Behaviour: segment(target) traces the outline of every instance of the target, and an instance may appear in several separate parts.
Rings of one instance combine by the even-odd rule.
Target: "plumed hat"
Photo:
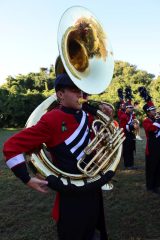
[[[150,111],[157,109],[156,108],[153,103],[152,101],[148,101],[143,107],[144,112],[146,113]]]
[[[126,108],[134,108],[134,107],[131,102],[130,100],[126,102],[125,105]]]
[[[140,96],[144,99],[146,103],[143,107],[144,112],[146,113],[150,111],[155,110],[156,108],[153,103],[151,99],[152,99],[145,87],[139,87],[138,90],[140,94]]]
[[[126,103],[125,104],[126,108],[133,108],[132,102],[131,101],[133,97],[132,92],[132,90],[130,86],[127,86],[125,89],[125,95]]]

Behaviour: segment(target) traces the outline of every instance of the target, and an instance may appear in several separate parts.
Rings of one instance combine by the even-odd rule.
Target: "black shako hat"
[[[60,90],[61,89],[69,87],[76,88],[77,88],[77,87],[66,73],[62,73],[64,74],[59,74],[55,80],[55,85],[54,83],[55,90],[56,92]]]
[[[125,108],[134,108],[131,102],[132,101],[127,101],[125,104]]]
[[[150,111],[155,110],[156,110],[156,108],[152,102],[150,101],[144,105],[143,108],[144,112],[147,113]]]

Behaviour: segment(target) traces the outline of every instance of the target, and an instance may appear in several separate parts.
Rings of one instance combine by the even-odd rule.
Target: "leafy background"
[[[9,75],[6,80],[6,83],[1,86],[0,91],[0,127],[23,127],[32,111],[47,97],[54,93],[55,69],[54,65],[51,65],[49,69],[42,67],[38,73],[30,73],[26,75],[19,74],[15,77]],[[106,101],[111,103],[116,106],[116,103],[119,101],[117,93],[118,88],[124,88],[129,85],[132,89],[133,95],[134,96],[133,101],[139,101],[139,112],[138,112],[140,120],[144,117],[142,109],[144,102],[140,97],[138,91],[138,87],[143,86],[147,88],[151,95],[156,106],[160,108],[160,75],[156,79],[153,74],[137,69],[137,66],[131,64],[127,62],[119,61],[115,62],[114,74],[111,82],[109,86],[103,94],[90,96],[92,99],[100,101]]]

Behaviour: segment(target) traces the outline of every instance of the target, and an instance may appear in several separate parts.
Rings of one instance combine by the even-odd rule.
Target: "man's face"
[[[148,116],[151,117],[155,117],[156,115],[156,109],[154,110],[152,110],[148,112]]]
[[[82,104],[80,104],[78,100],[83,97],[83,94],[81,90],[75,87],[69,87],[67,88],[66,88],[57,92],[57,96],[60,100],[61,105],[67,107],[74,109],[80,110],[82,108]]]
[[[125,110],[125,104],[122,103],[120,106],[121,109],[124,110]]]
[[[133,111],[133,107],[129,107],[127,108],[126,109],[127,114],[128,113],[132,113]]]
[[[134,107],[134,109],[138,109],[139,108],[139,104],[135,104]]]

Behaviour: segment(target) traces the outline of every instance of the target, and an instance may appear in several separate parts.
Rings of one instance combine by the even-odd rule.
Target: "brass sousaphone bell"
[[[79,88],[83,91],[90,94],[98,94],[103,92],[108,86],[111,80],[113,75],[114,65],[113,53],[111,45],[107,36],[102,27],[93,14],[85,8],[81,7],[72,7],[65,11],[61,19],[59,24],[58,35],[58,46],[61,59],[65,70],[75,84]]]
[[[107,87],[112,79],[114,67],[113,52],[109,40],[102,27],[92,13],[85,8],[77,6],[76,7],[72,7],[65,11],[60,21],[58,32],[58,44],[60,56],[57,59],[55,67],[56,75],[57,75],[65,71],[69,76],[77,87],[89,94],[98,94],[104,91]],[[66,172],[64,172],[56,167],[49,158],[44,144],[41,149],[31,154],[29,158],[29,161],[40,174],[45,177],[53,175],[60,179],[64,185],[68,185],[68,177],[74,185],[81,187],[90,182],[100,181],[102,175],[106,174],[109,171],[115,172],[116,169],[121,157],[122,147],[122,142],[125,140],[121,129],[113,124],[115,122],[98,109],[96,118],[92,126],[95,136],[95,137],[84,150],[84,154],[79,161],[78,159],[77,166],[80,170],[80,174],[73,174]],[[36,124],[37,122],[50,106],[57,102],[56,95],[52,95],[39,105],[30,116],[26,124],[26,128]],[[85,163],[85,157],[93,152],[96,154],[89,163]],[[97,131],[96,125],[100,124],[100,129]]]

